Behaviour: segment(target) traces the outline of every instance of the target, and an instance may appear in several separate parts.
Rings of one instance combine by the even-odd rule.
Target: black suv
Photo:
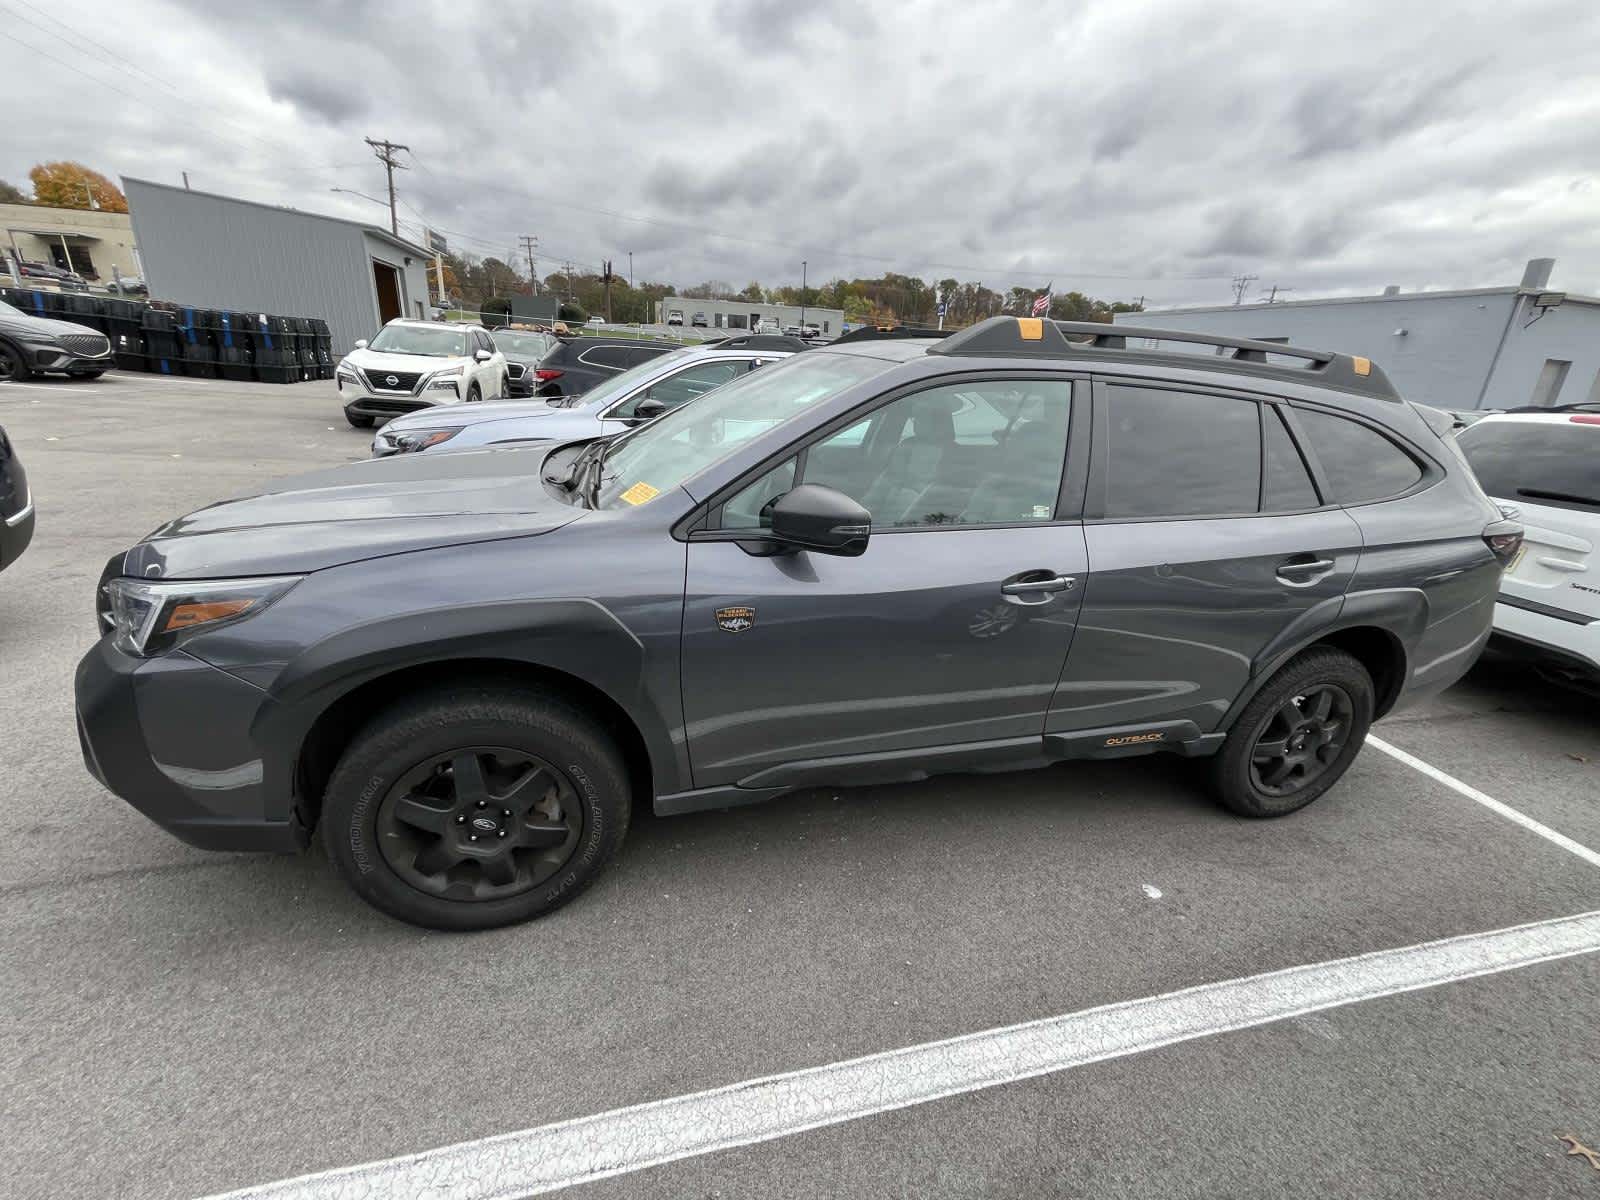
[[[580,336],[573,336],[562,340],[544,356],[533,371],[532,395],[547,397],[576,396],[588,391],[613,376],[669,351],[681,348],[681,344],[672,342]]]
[[[1471,665],[1489,634],[1502,567],[1521,541],[1449,442],[1365,359],[1280,345],[1115,326],[998,317],[945,339],[858,340],[792,356],[612,440],[366,461],[287,480],[172,522],[106,565],[96,600],[103,635],[77,669],[77,713],[89,770],[177,836],[210,849],[296,849],[315,832],[359,894],[401,919],[454,930],[498,925],[549,911],[586,887],[621,845],[635,799],[665,815],[763,801],[794,790],[1160,751],[1207,759],[1213,792],[1235,814],[1276,817],[1309,804],[1344,774],[1376,716],[1448,686]],[[1147,347],[1200,342],[1205,355]]]

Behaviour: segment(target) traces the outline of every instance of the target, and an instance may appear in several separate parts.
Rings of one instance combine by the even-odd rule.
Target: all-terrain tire
[[[1359,752],[1373,718],[1375,699],[1371,677],[1357,658],[1334,647],[1318,646],[1301,653],[1280,669],[1239,714],[1219,752],[1210,760],[1211,786],[1218,801],[1231,812],[1246,817],[1281,817],[1305,807],[1337,783]],[[1265,749],[1287,739],[1292,747],[1294,734],[1283,740],[1275,735],[1292,728],[1297,697],[1329,695],[1337,706],[1347,707],[1335,748],[1330,742],[1325,762],[1321,763],[1315,776],[1292,790],[1280,793],[1262,785],[1263,774],[1254,767]]]
[[[493,928],[543,915],[570,901],[594,882],[625,839],[633,800],[624,758],[600,723],[558,694],[507,685],[474,684],[444,687],[398,703],[375,716],[352,739],[327,784],[320,823],[324,845],[343,877],[361,897],[389,915],[419,926],[457,931]],[[393,821],[394,792],[419,764],[462,752],[463,747],[496,747],[545,763],[560,775],[571,845],[552,874],[514,894],[477,899],[452,898],[427,892],[405,878],[423,861],[421,853],[408,863]],[[446,823],[440,839],[464,836],[472,826]],[[449,870],[473,876],[479,864],[468,858]]]
[[[476,382],[470,385],[466,398],[466,402],[481,402],[482,397],[481,390]]]

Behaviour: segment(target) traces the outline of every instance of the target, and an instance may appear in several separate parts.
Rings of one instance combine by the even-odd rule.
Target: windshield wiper
[[[1517,488],[1516,494],[1530,498],[1554,500],[1600,507],[1600,498],[1562,492],[1537,489]]]

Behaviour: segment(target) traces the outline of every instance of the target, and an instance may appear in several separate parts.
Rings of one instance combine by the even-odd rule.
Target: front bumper
[[[1494,614],[1494,631],[1503,646],[1527,656],[1573,667],[1600,678],[1600,620],[1589,620],[1574,614],[1571,620],[1497,602]]]
[[[344,375],[336,373],[336,387],[347,416],[359,416],[385,420],[411,412],[460,402],[459,382],[447,388],[436,388],[423,383],[417,391],[397,392],[385,392],[370,388],[364,382],[353,381]]]
[[[115,365],[115,360],[108,340],[106,350],[98,354],[80,354],[50,343],[40,343],[25,347],[30,367],[33,371],[53,373],[83,371],[104,371]]]
[[[77,726],[86,769],[107,788],[169,832],[192,845],[211,850],[292,852],[307,845],[308,833],[293,813],[282,773],[265,761],[250,737],[251,724],[268,701],[260,690],[179,650],[157,658],[141,659],[125,655],[103,637],[80,661],[75,680]]]

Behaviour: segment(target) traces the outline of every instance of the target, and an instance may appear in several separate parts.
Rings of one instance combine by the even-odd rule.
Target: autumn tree
[[[59,161],[38,164],[28,172],[34,188],[34,202],[42,206],[75,209],[97,208],[105,211],[128,213],[126,197],[107,177],[77,162]]]

